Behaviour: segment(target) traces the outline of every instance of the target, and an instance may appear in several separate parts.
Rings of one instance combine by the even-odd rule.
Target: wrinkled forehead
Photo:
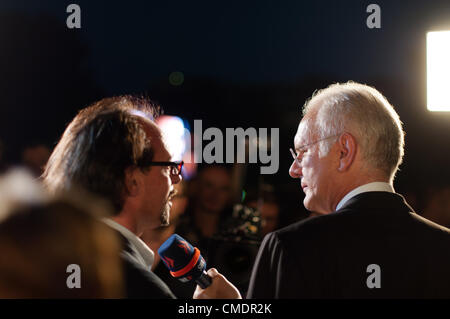
[[[309,117],[305,116],[300,122],[295,136],[294,139],[294,147],[297,149],[306,144],[310,143],[315,137],[316,133],[314,129],[314,122],[312,117]]]

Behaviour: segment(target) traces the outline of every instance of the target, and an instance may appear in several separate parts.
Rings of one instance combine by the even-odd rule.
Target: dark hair
[[[59,142],[55,148],[47,164],[43,175],[44,183],[51,192],[69,190],[75,186],[83,188],[110,201],[113,205],[116,214],[120,212],[124,203],[124,197],[127,193],[125,185],[125,169],[134,166],[146,170],[153,158],[153,151],[150,144],[150,136],[147,136],[140,122],[140,114],[152,120],[159,114],[159,107],[146,99],[129,96],[118,96],[120,97],[105,98],[80,111],[68,126]]]

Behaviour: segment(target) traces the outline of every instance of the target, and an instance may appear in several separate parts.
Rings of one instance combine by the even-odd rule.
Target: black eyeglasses
[[[183,164],[184,166],[184,161],[168,162],[160,162],[157,161],[153,162],[147,164],[150,166],[170,166],[171,170],[170,171],[171,175],[180,175],[182,170]]]

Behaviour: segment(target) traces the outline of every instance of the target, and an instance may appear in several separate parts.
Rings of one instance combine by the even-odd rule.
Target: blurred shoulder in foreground
[[[52,196],[47,195],[39,183],[22,171],[12,171],[0,179],[0,255],[0,298],[123,298],[122,266],[120,260],[120,244],[114,231],[98,218],[108,214],[108,206],[85,194],[71,194]]]

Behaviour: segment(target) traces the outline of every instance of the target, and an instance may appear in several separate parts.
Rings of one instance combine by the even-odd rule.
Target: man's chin
[[[304,202],[304,206],[312,215],[313,216],[326,215],[330,213],[331,212],[326,211],[319,206],[320,205],[315,205],[305,198]]]
[[[163,228],[168,227],[170,225],[169,221],[163,220],[161,220],[161,222],[160,227]]]
[[[304,206],[308,211],[313,212],[317,212],[317,205],[314,205],[314,204],[308,196],[306,196],[303,202]]]
[[[162,213],[161,214],[161,226],[169,226],[170,222],[170,206],[167,204],[166,204]]]
[[[312,206],[310,200],[306,194],[305,197],[303,201],[303,204],[305,208],[309,211],[312,211]]]

